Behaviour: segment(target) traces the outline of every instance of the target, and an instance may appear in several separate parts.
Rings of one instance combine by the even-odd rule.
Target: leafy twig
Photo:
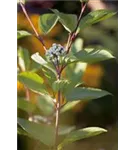
[[[21,2],[21,0],[19,2],[24,14],[25,14],[25,15],[31,26],[37,38],[41,43],[42,44],[45,51],[46,53],[46,49],[47,50],[43,40],[41,36],[39,35],[32,22],[25,8],[25,4],[24,6],[23,2]]]
[[[77,30],[82,17],[84,11],[87,5],[87,3],[84,4],[84,6],[82,2],[82,8],[78,19],[76,28],[75,29],[72,33],[73,34],[69,35],[70,40],[69,41],[68,45],[67,46],[67,54],[68,54],[72,44],[75,39],[77,35]]]

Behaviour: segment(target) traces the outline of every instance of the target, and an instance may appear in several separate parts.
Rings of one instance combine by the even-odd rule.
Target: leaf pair
[[[26,120],[21,118],[18,118],[18,124],[22,127],[21,132],[19,128],[19,134],[22,134],[26,136],[32,137],[37,140],[38,140],[43,143],[49,147],[50,147],[54,146],[55,134],[55,128],[53,126],[49,125],[45,125],[39,124],[32,122]],[[73,127],[60,127],[59,130],[59,135],[67,134],[64,140],[59,144],[58,149],[59,150],[60,150],[66,145],[69,143],[70,143],[86,138],[98,135],[102,133],[107,132],[105,129],[97,127],[92,127],[84,128],[79,130],[71,131],[75,128]]]
[[[57,10],[53,10],[53,9],[51,10],[55,13],[53,14],[45,14],[40,16],[39,22],[39,26],[44,33],[46,34],[51,31],[51,29],[55,26],[58,21],[61,23],[68,32],[72,32],[75,28],[77,24],[77,16],[75,15],[70,14],[66,14],[62,13]]]
[[[55,9],[50,9],[55,13],[53,14],[45,14],[40,16],[39,22],[39,26],[41,29],[45,34],[49,33],[54,26],[55,26],[58,21],[60,22],[67,31],[71,33],[72,32],[76,29],[78,20],[77,21],[77,16],[73,14],[68,14],[62,13]],[[109,18],[116,14],[117,13],[112,12],[108,10],[104,10],[105,9],[101,10],[98,10],[91,12],[84,17],[82,19],[80,22],[78,29],[79,27],[79,29],[83,29],[85,27],[101,21]]]

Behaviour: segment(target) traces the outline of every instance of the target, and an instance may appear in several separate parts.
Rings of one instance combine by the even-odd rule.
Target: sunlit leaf
[[[66,70],[66,77],[71,81],[71,85],[75,86],[77,84],[81,82],[82,82],[82,77],[86,69],[87,65],[86,63],[81,62],[77,62],[78,60],[77,59],[73,59],[75,60],[73,61],[78,63],[72,64],[68,66],[67,66],[65,70]]]
[[[51,67],[49,63],[42,57],[40,56],[38,52],[34,54],[30,57],[35,61],[35,62],[39,64],[48,69],[56,75],[56,72],[53,67]]]
[[[64,113],[72,109],[79,103],[80,103],[80,100],[76,101],[68,102],[61,108],[60,112],[63,113]]]
[[[21,66],[22,71],[28,71],[30,66],[30,58],[29,51],[26,49],[19,47],[18,52],[18,61],[20,68]]]
[[[37,93],[44,94],[46,94],[47,93],[45,89],[46,89],[44,82],[44,81],[38,74],[31,72],[23,72],[18,75],[18,80],[22,83],[28,88]]]
[[[102,128],[96,127],[87,127],[89,128],[85,128],[77,130],[76,131],[70,132],[61,144],[59,144],[58,149],[59,150],[60,150],[66,145],[70,143],[72,143],[79,140],[95,136],[105,132],[106,132],[108,131]]]
[[[90,64],[106,60],[114,58],[114,57],[111,53],[104,49],[99,49],[89,48],[85,48],[85,49],[78,52],[74,54],[74,55],[78,61],[85,62]]]
[[[117,12],[113,12],[109,10],[102,9],[100,10],[96,10],[89,13],[84,17],[82,18],[80,24],[79,23],[79,28],[82,29],[86,27],[99,22],[109,18],[115,15],[116,13]]]
[[[28,32],[23,30],[19,30],[18,32],[17,30],[17,39],[20,39],[27,36],[31,36],[32,34]]]

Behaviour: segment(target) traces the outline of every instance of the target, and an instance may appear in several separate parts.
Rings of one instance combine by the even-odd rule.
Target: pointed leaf
[[[53,72],[46,68],[42,68],[42,70],[44,74],[45,78],[47,82],[47,85],[48,83],[51,88],[52,85],[57,79],[56,73]]]
[[[92,88],[78,87],[75,88],[70,91],[67,91],[69,92],[65,94],[66,100],[69,101],[84,100],[90,100],[95,99],[108,95],[110,95],[110,93],[106,91],[100,89]]]
[[[24,130],[22,128],[18,127],[17,130],[17,134],[30,137],[31,138],[33,138],[29,135],[31,134],[29,134]]]
[[[50,95],[46,95],[42,96],[39,96],[37,102],[38,109],[39,107],[41,111],[46,115],[52,115],[54,113],[55,109],[53,101],[53,99],[54,98],[50,97]]]
[[[102,128],[96,127],[87,127],[89,128],[85,128],[78,130],[74,131],[68,134],[67,136],[62,143],[58,146],[58,150],[61,150],[63,146],[69,144],[67,143],[72,143],[79,140],[95,136],[105,132],[106,132],[108,131]]]
[[[60,125],[59,128],[59,135],[66,135],[70,133],[71,131],[75,130],[76,127],[74,126],[69,126],[65,125],[67,126],[63,125]]]
[[[68,89],[69,84],[70,84],[68,80],[58,80],[54,82],[52,86],[53,90],[56,92],[60,91],[59,90],[63,92],[67,89]]]
[[[44,94],[48,93],[45,91],[46,87],[45,86],[44,81],[38,74],[31,72],[23,72],[18,75],[18,80],[22,83],[27,87],[33,91],[37,93]]]
[[[17,30],[17,39],[20,39],[27,36],[31,36],[32,34],[28,32],[23,30],[19,30],[18,32]]]
[[[86,69],[87,65],[87,64],[82,62],[78,62],[77,62],[77,61],[78,61],[77,58],[76,60],[74,63],[74,64],[72,64],[66,67],[65,70],[66,70],[66,74],[67,78],[71,81],[71,84],[70,85],[74,86],[79,83],[82,82],[82,77]]]
[[[30,57],[35,61],[35,62],[50,70],[50,71],[56,75],[56,71],[49,65],[51,64],[48,64],[48,63],[44,58],[40,56],[38,52],[34,54]]]
[[[50,32],[51,30],[56,24],[58,20],[58,16],[55,14],[43,14],[45,15],[41,15],[39,19],[39,25],[42,31],[46,34]]]
[[[29,121],[24,119],[18,118],[18,121],[17,121],[20,126],[27,132],[35,139],[40,141],[46,145],[49,146],[53,146],[54,144],[54,137],[55,131],[53,127],[49,125],[45,125],[39,124],[32,122]]]
[[[83,50],[82,50],[77,53],[74,54],[74,55],[78,61],[85,62],[90,64],[106,60],[114,58],[114,57],[111,53],[106,50],[102,49],[87,48]]]
[[[30,58],[29,51],[26,49],[20,47],[18,50],[18,62],[23,72],[24,71],[28,71],[28,70],[30,66]]]
[[[60,23],[61,23],[68,32],[70,32],[74,31],[77,25],[77,16],[72,14],[65,14],[58,11],[59,10],[52,9],[52,10],[59,18]]]
[[[89,13],[84,17],[82,18],[80,23],[79,26],[80,29],[86,28],[85,27],[96,23],[102,21],[111,17],[115,15],[116,13],[117,12],[113,12],[109,10],[101,9],[102,10],[97,10]]]
[[[36,106],[29,101],[25,100],[26,99],[19,98],[17,101],[17,106],[18,108],[23,110],[29,113],[30,112],[34,112],[36,108]]]
[[[60,112],[63,113],[68,111],[72,109],[79,103],[80,103],[79,99],[78,101],[67,102],[61,109]]]

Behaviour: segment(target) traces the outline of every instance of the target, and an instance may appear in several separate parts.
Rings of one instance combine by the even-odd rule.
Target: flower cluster
[[[46,56],[57,65],[58,64],[59,58],[60,56],[64,56],[66,53],[66,51],[64,47],[59,44],[54,43],[52,46],[53,47],[49,47],[51,48],[46,52]]]

